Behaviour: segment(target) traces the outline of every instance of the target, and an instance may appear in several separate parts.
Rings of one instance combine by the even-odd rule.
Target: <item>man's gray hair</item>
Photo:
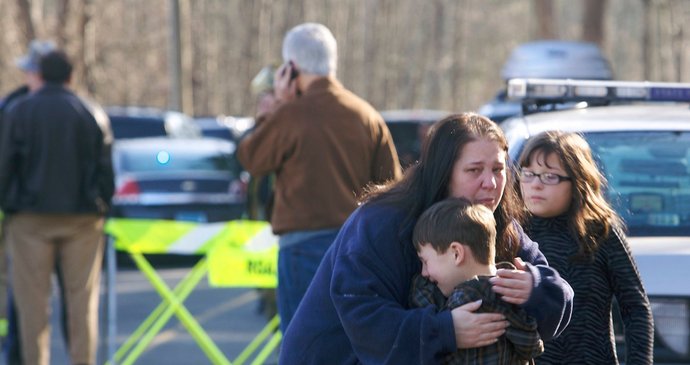
[[[284,38],[282,51],[284,62],[293,61],[301,72],[323,76],[335,75],[337,68],[337,43],[333,35],[329,29],[322,24],[314,23],[303,23],[291,29]]]

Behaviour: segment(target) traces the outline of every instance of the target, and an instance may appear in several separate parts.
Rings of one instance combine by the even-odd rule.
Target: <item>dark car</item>
[[[201,136],[201,130],[191,117],[179,112],[147,107],[139,107],[129,106],[125,107],[115,106],[104,108],[110,119],[113,134],[115,139],[140,138],[166,136],[177,138],[192,138]]]
[[[514,49],[504,65],[501,74],[503,81],[507,81],[514,78],[580,79],[601,80],[609,80],[614,77],[609,62],[595,43],[554,40],[540,40],[521,44]],[[512,116],[522,114],[521,103],[507,99],[506,89],[502,88],[493,99],[480,108],[479,113],[488,117],[498,123]],[[570,105],[559,105],[562,110]]]
[[[408,110],[392,110],[382,111],[381,113],[392,135],[401,165],[403,169],[408,167],[414,163],[419,159],[422,144],[428,133],[428,128],[435,122],[451,114],[446,111],[422,109],[410,109]]]
[[[116,194],[113,200],[113,216],[118,217],[210,222],[227,221],[244,217],[246,202],[246,182],[248,178],[241,168],[235,157],[235,146],[234,142],[213,138],[179,139],[164,137],[160,138],[141,138],[115,141],[113,149],[113,161],[116,178]]]
[[[222,138],[227,140],[236,141],[249,129],[254,126],[254,119],[250,117],[237,117],[221,115],[213,116],[195,117],[194,120],[199,127],[202,135],[208,137]]]

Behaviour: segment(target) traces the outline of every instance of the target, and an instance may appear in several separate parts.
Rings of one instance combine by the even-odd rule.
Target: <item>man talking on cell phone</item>
[[[239,162],[253,175],[261,176],[272,172],[276,174],[274,204],[271,220],[273,230],[279,237],[278,280],[278,310],[281,320],[281,330],[284,332],[307,289],[325,252],[333,241],[343,223],[357,206],[357,198],[368,184],[376,184],[401,177],[401,170],[392,137],[381,115],[369,104],[348,90],[336,79],[337,59],[337,43],[330,30],[320,23],[304,23],[291,29],[284,38],[282,52],[284,62],[276,71],[274,78],[275,102],[262,106],[258,113],[255,128],[241,140],[238,151]]]

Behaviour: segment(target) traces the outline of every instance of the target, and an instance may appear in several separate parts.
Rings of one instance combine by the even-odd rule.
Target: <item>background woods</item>
[[[142,105],[164,107],[176,104],[171,102],[170,85],[176,81],[182,88],[180,107],[191,115],[252,115],[254,100],[249,91],[249,82],[264,64],[280,61],[281,41],[286,30],[302,21],[318,21],[330,27],[340,45],[339,77],[345,85],[380,109],[405,108],[433,108],[449,110],[474,110],[491,97],[501,86],[500,69],[513,46],[526,41],[547,38],[593,41],[599,43],[611,62],[617,79],[690,82],[690,36],[686,28],[690,21],[690,1],[676,0],[386,0],[251,0],[0,0],[0,92],[4,94],[22,82],[22,76],[14,65],[15,59],[24,53],[29,40],[36,37],[53,39],[65,48],[76,64],[75,85],[80,92],[91,94],[104,105]],[[179,10],[180,68],[179,81],[170,75],[171,37],[170,19]]]

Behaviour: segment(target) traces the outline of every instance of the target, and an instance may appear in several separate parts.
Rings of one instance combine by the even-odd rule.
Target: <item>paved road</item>
[[[258,292],[251,289],[225,288],[210,288],[205,278],[184,303],[187,308],[229,360],[233,361],[268,321],[258,311]],[[145,277],[135,269],[119,269],[116,276],[117,310],[116,335],[116,344],[121,345],[134,330],[160,302],[160,298]],[[135,363],[149,365],[161,364],[172,365],[211,364],[179,321],[174,316],[157,336],[153,342]],[[53,309],[52,354],[51,365],[70,365],[58,328],[57,310]],[[166,268],[156,270],[170,287],[174,286],[190,269],[185,268]],[[106,333],[105,314],[102,314],[101,332]],[[102,346],[99,352],[99,359],[105,359],[105,346]],[[270,364],[277,363],[275,353],[265,363]],[[105,345],[105,335],[101,336],[101,343]],[[101,304],[106,300],[102,297]],[[54,303],[53,308],[58,305]]]

